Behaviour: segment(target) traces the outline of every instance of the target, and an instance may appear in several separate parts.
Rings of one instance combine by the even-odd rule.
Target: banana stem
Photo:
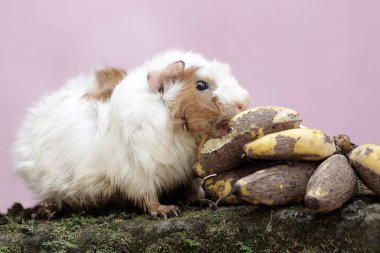
[[[340,153],[347,156],[351,151],[357,147],[357,145],[353,144],[350,139],[349,136],[345,135],[338,135],[333,137],[335,145],[336,145],[338,152],[339,153]]]
[[[221,201],[228,197],[233,195],[233,194],[231,191],[230,193],[226,195],[219,198],[214,204],[214,208],[217,209],[218,205],[220,202]]]

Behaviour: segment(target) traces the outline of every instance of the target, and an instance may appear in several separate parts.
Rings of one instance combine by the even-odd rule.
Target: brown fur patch
[[[91,91],[85,94],[85,97],[96,100],[104,102],[109,100],[112,95],[113,91],[113,90],[118,83],[122,80],[127,73],[127,72],[122,69],[114,68],[108,68],[104,69],[98,70],[95,72],[97,83],[98,81],[98,89],[93,91]]]
[[[215,124],[219,122],[222,114],[221,110],[221,106],[217,98],[212,94],[212,90],[216,88],[215,80],[204,78],[200,78],[197,74],[198,68],[192,67],[183,71],[179,76],[173,77],[166,81],[172,82],[179,78],[183,83],[183,88],[175,100],[170,105],[172,124],[174,132],[178,132],[186,129],[190,134],[198,135],[201,133],[212,133]],[[196,87],[196,82],[200,80],[205,81],[209,86],[211,88],[200,92]]]

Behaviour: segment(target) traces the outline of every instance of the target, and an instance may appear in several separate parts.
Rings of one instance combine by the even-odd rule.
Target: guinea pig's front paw
[[[165,220],[168,217],[178,216],[180,212],[179,208],[177,206],[173,205],[161,205],[161,204],[157,206],[157,207],[150,210],[149,211],[150,215],[151,215],[154,217],[163,217]]]

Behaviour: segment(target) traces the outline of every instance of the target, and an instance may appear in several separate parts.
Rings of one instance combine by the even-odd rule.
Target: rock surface
[[[249,206],[222,207],[215,211],[196,208],[182,208],[182,216],[168,219],[154,219],[148,216],[131,211],[109,210],[99,214],[70,214],[60,218],[50,215],[51,220],[22,220],[16,216],[12,218],[0,216],[0,253],[7,252],[162,252],[319,252],[380,252],[380,197],[372,194],[358,194],[340,210],[325,215],[316,215],[309,212],[301,205],[277,207]]]

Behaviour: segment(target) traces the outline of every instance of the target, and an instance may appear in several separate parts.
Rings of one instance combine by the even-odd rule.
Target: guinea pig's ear
[[[162,82],[161,84],[162,77],[161,79],[162,71],[163,70],[153,70],[149,72],[147,76],[147,79],[149,87],[150,90],[155,93],[161,90]]]
[[[183,72],[185,67],[185,63],[182,61],[177,61],[172,63],[171,63],[164,68],[165,69],[153,70],[149,72],[148,71],[147,79],[149,87],[152,92],[159,92],[163,90],[163,84],[164,80],[168,79],[173,78]]]

